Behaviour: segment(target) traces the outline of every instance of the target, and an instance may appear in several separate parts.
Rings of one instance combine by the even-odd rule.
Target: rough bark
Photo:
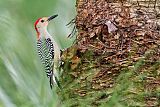
[[[78,33],[76,42],[73,46],[63,53],[63,59],[65,62],[64,67],[64,71],[61,77],[61,83],[63,87],[63,92],[60,92],[61,100],[68,106],[76,107],[81,106],[87,107],[100,106],[110,107],[129,106],[160,106],[160,38],[160,25],[159,18],[160,16],[157,1],[141,1],[137,2],[133,1],[99,0],[77,0],[77,6],[76,26]],[[148,3],[146,6],[146,2]]]

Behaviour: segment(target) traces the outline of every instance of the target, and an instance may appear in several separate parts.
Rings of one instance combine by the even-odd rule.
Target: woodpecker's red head
[[[49,21],[50,21],[59,15],[52,15],[54,16],[40,18],[36,20],[36,22],[34,24],[35,29],[37,33],[37,38],[39,39],[41,31],[42,31],[47,28]]]

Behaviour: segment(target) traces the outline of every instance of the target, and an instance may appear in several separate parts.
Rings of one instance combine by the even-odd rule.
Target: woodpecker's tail
[[[57,78],[53,73],[50,77],[50,86],[52,90],[52,88],[55,84],[59,87],[58,88],[62,89],[62,88]]]

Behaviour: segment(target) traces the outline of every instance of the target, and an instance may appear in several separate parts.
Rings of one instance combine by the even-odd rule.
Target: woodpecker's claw
[[[47,21],[50,21],[58,16],[58,14],[52,16],[50,16]]]

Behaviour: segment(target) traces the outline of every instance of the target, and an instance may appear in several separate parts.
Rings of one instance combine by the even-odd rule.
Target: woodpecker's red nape
[[[34,26],[37,33],[37,37],[39,38],[40,33],[37,28],[36,26],[41,18],[39,18],[35,21]]]

